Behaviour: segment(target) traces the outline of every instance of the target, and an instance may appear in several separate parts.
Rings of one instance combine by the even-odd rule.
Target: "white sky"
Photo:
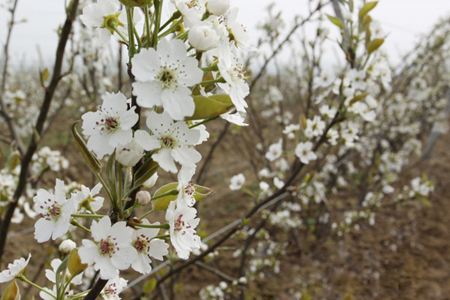
[[[382,23],[385,32],[389,34],[385,47],[395,59],[399,58],[400,54],[412,48],[420,35],[425,34],[440,17],[447,16],[450,12],[450,0],[382,0],[372,15]],[[29,62],[37,58],[37,48],[41,49],[43,57],[47,59],[52,57],[55,48],[56,38],[55,28],[64,20],[64,0],[19,0],[18,12],[19,18],[27,18],[26,23],[17,26],[13,37],[12,46],[16,62],[22,58]],[[240,19],[252,30],[262,17],[265,16],[264,11],[265,6],[274,0],[232,0],[241,7]],[[306,14],[306,0],[275,0],[277,6],[283,10],[283,15],[287,24],[298,14]],[[0,40],[3,44],[5,36],[5,30],[6,18],[4,12],[0,12]],[[0,0],[1,4],[7,0]]]

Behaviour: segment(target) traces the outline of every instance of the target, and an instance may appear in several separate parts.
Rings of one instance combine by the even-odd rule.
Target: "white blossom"
[[[152,269],[151,264],[151,258],[163,261],[163,257],[167,255],[169,246],[164,240],[156,238],[159,232],[159,228],[141,228],[133,231],[132,246],[136,249],[137,255],[137,259],[133,262],[131,266],[134,270],[143,274],[147,274],[151,272]],[[150,224],[147,220],[143,220],[142,224],[147,225],[159,225],[159,223]]]
[[[82,245],[79,249],[79,255],[82,262],[93,266],[95,270],[100,271],[100,277],[105,280],[114,278],[119,275],[119,270],[126,270],[134,262],[137,257],[137,253],[135,249],[132,245],[132,238],[133,230],[126,226],[126,222],[120,221],[111,226],[111,221],[108,217],[104,217],[98,221],[93,221],[91,227],[91,232],[93,240],[83,239]]]
[[[192,96],[192,92],[189,88],[201,82],[203,73],[198,66],[198,62],[195,58],[189,57],[184,43],[179,40],[162,40],[158,45],[158,49],[142,49],[140,53],[135,56],[132,63],[133,67],[132,71],[136,78],[137,82],[133,84],[133,89],[136,96],[138,105],[142,107],[150,108],[154,106],[162,106],[167,113],[175,120],[182,120],[186,117],[192,116],[194,112],[195,106]]]
[[[132,127],[138,122],[138,116],[135,112],[135,106],[129,110],[126,97],[122,93],[112,94],[108,93],[103,96],[103,103],[97,112],[88,112],[82,116],[83,122],[83,132],[88,138],[87,146],[92,151],[101,159],[106,155],[112,154],[117,147],[128,144],[132,139]]]
[[[27,259],[22,258],[14,260],[13,262],[8,264],[7,269],[3,270],[0,274],[0,283],[3,283],[8,282],[13,280],[23,272],[23,271],[27,266],[31,258],[31,254],[29,254]]]
[[[317,159],[317,155],[313,152],[313,144],[310,142],[306,142],[304,143],[300,143],[296,146],[295,153],[296,155],[303,164],[308,164],[309,162]]]
[[[173,121],[167,113],[160,114],[153,112],[149,112],[147,119],[147,126],[150,130],[150,133],[143,130],[138,130],[135,134],[138,143],[147,151],[154,151],[152,158],[159,164],[161,168],[169,172],[176,173],[177,169],[176,162],[185,167],[194,167],[196,163],[201,160],[201,154],[193,147],[199,143],[200,139],[200,131],[194,129],[190,129],[184,121]]]
[[[170,240],[176,251],[178,256],[182,259],[188,259],[192,251],[200,249],[201,245],[201,240],[195,230],[199,223],[200,219],[196,217],[197,213],[196,209],[185,206],[177,206],[176,201],[172,201],[169,206],[166,212],[166,219],[170,227]]]
[[[236,190],[240,190],[243,186],[244,185],[246,180],[244,175],[242,174],[237,174],[230,179],[230,183],[229,188],[234,191]]]
[[[35,238],[40,243],[46,242],[50,239],[54,240],[63,236],[69,230],[71,215],[76,212],[76,202],[72,199],[66,199],[65,186],[63,181],[57,179],[54,193],[51,193],[43,189],[39,189],[36,196],[33,198],[34,204],[34,209],[41,217],[35,224]]]

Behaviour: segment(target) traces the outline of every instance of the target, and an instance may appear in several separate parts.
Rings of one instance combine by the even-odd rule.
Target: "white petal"
[[[168,172],[175,173],[177,172],[177,168],[171,154],[171,150],[167,149],[161,149],[156,153],[152,155],[152,158],[158,163],[161,168]]]

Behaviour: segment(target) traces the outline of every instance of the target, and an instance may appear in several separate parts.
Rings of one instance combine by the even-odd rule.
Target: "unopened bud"
[[[70,239],[66,239],[68,240],[64,240],[59,246],[59,248],[58,248],[61,253],[66,254],[70,252],[77,247],[76,243]]]
[[[156,173],[152,175],[149,179],[144,182],[143,186],[144,188],[149,189],[155,186],[156,183],[158,178],[158,174]]]
[[[227,12],[230,6],[230,1],[228,0],[208,0],[207,4],[207,8],[209,12],[215,15],[219,15],[217,16],[223,15]]]
[[[142,205],[143,206],[148,205],[151,201],[151,194],[147,191],[139,191],[136,196],[136,197],[138,204]]]
[[[192,28],[189,32],[188,36],[189,42],[192,46],[198,50],[203,51],[210,50],[218,46],[219,42],[219,38],[217,33],[211,27],[203,25],[199,25]]]

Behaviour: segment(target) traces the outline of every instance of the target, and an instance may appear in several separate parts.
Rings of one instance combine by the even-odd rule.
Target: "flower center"
[[[135,249],[139,252],[142,253],[147,253],[147,251],[149,243],[149,239],[143,235],[141,235],[135,240],[134,245]]]
[[[102,26],[101,24],[101,28],[104,28],[109,31],[113,34],[118,26],[123,26],[123,23],[121,23],[119,18],[120,14],[118,11],[118,13],[112,14],[113,15],[104,16]]]
[[[54,204],[48,208],[48,215],[52,218],[56,218],[60,216],[61,214],[61,206],[55,203],[56,204]]]
[[[198,4],[198,0],[192,0],[188,2],[187,1],[186,6],[191,9],[197,7],[199,3]]]
[[[107,295],[117,295],[117,290],[116,283],[113,283],[111,284],[104,289],[104,294]]]
[[[119,123],[118,120],[112,117],[109,117],[105,119],[105,124],[106,128],[110,131],[114,131],[115,130],[119,127]]]
[[[116,243],[114,238],[109,237],[106,239],[102,239],[99,243],[99,250],[101,255],[108,256],[112,256],[112,254],[114,254],[117,248],[117,243]]]
[[[168,148],[170,149],[174,147],[175,145],[175,139],[169,136],[164,136],[160,138],[160,142],[162,147],[164,148]]]
[[[189,184],[185,186],[184,190],[185,194],[189,196],[193,196],[195,192],[195,186],[193,184],[189,183]]]
[[[172,88],[176,86],[176,76],[175,71],[167,67],[163,67],[157,77],[162,84],[163,88],[167,89]]]
[[[174,226],[175,231],[180,231],[185,227],[185,223],[183,219],[182,220],[183,216],[184,215],[179,215],[175,222]]]

